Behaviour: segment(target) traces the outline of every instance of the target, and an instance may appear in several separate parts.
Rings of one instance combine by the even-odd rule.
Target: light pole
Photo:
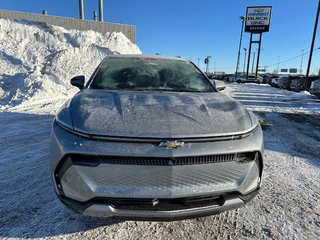
[[[99,0],[98,4],[99,6],[99,21],[102,22],[104,21],[103,10],[103,0]]]
[[[302,50],[301,60],[300,65],[300,74],[304,73],[303,72],[302,68],[303,60],[304,50]]]
[[[206,70],[206,74],[208,74],[208,73],[209,59],[213,56],[208,56],[205,58]]]
[[[246,57],[246,53],[247,49],[245,48],[243,48],[244,52],[245,52],[244,55],[244,61],[243,74],[245,73]]]
[[[84,5],[83,0],[79,0],[79,11],[80,19],[82,19],[83,21],[84,17]]]
[[[244,16],[240,16],[240,20],[242,24],[241,27],[240,39],[239,44],[238,54],[236,67],[235,76],[235,82],[237,79],[238,70],[239,66],[240,54],[242,42],[242,38],[244,25],[244,21],[245,17]]]

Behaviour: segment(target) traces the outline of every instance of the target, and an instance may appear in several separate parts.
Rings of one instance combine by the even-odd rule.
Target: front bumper
[[[232,210],[243,206],[253,198],[257,195],[260,189],[259,188],[244,196],[237,194],[228,194],[222,197],[220,203],[214,204],[206,204],[203,206],[198,206],[190,208],[186,207],[182,209],[167,210],[163,210],[155,209],[157,210],[147,209],[142,210],[140,209],[134,209],[130,208],[126,209],[122,207],[119,208],[106,200],[101,200],[98,202],[91,201],[83,203],[63,197],[58,195],[61,201],[68,207],[86,216],[97,217],[113,217],[121,219],[132,220],[147,220],[166,221],[179,220],[191,218],[202,217],[221,213],[222,212]]]
[[[62,201],[72,208],[88,216],[113,217],[136,219],[170,220],[215,214],[224,211],[240,207],[249,199],[251,195],[259,189],[261,183],[263,163],[262,157],[263,145],[261,128],[256,129],[250,136],[243,139],[229,141],[186,143],[184,147],[177,149],[171,149],[161,148],[154,144],[148,143],[116,142],[92,140],[77,136],[63,129],[55,123],[53,127],[51,139],[51,157],[52,171],[56,192]],[[185,156],[202,156],[220,154],[238,153],[240,152],[257,152],[257,158],[253,161],[243,163],[231,162],[226,162],[172,166],[128,165],[104,163],[95,165],[77,163],[68,157],[72,155],[85,156],[106,156],[161,157],[165,158],[172,157],[177,158]],[[176,208],[172,207],[159,209],[145,208],[138,209],[118,207],[109,199],[134,199],[150,201],[162,201],[178,199],[186,199],[204,196],[213,196],[220,197],[219,202],[208,202],[198,205],[185,205]],[[129,206],[136,205],[133,201]]]

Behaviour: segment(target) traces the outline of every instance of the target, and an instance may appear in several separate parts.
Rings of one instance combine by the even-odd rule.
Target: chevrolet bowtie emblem
[[[255,11],[253,12],[263,12],[264,10],[265,9],[258,8],[253,10]]]
[[[183,146],[184,144],[184,142],[172,141],[168,141],[166,142],[162,142],[157,146],[162,147],[166,147],[166,149],[176,149]]]

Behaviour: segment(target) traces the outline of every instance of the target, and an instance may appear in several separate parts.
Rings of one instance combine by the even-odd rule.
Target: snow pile
[[[63,28],[40,23],[24,21],[15,21],[0,19],[0,109],[3,110],[14,107],[23,106],[56,101],[60,99],[72,96],[78,90],[71,86],[69,82],[72,77],[78,75],[85,75],[87,79],[105,56],[113,54],[140,54],[141,52],[138,47],[134,44],[122,33],[110,33],[104,34],[91,31],[87,31],[67,30]]]

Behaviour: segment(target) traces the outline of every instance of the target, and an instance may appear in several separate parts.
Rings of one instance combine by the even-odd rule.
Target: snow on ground
[[[0,92],[1,96],[0,115],[0,239],[14,238],[51,239],[229,239],[320,239],[320,110],[320,103],[318,99],[305,93],[294,93],[272,88],[266,85],[244,84],[229,84],[223,92],[236,98],[257,114],[263,127],[265,143],[265,168],[263,185],[259,195],[245,207],[213,216],[174,222],[124,221],[85,217],[66,208],[55,196],[50,176],[48,148],[51,125],[55,113],[65,99],[76,92],[68,83],[71,76],[79,74],[90,75],[93,69],[105,55],[117,52],[124,53],[139,53],[139,49],[131,43],[121,34],[99,34],[92,32],[67,31],[61,28],[37,24],[0,20]]]
[[[30,110],[39,105],[60,105],[69,97],[76,93],[77,89],[71,86],[69,82],[72,77],[78,75],[84,75],[88,78],[104,57],[111,54],[137,54],[141,53],[138,47],[134,44],[122,33],[110,33],[104,34],[91,31],[87,31],[67,30],[63,28],[40,23],[21,21],[15,21],[0,19],[0,110],[11,109],[19,109]]]
[[[256,84],[239,84],[234,83],[226,85],[230,88],[227,88],[224,91],[236,99],[240,101],[249,109],[253,111],[283,112],[314,113],[320,113],[320,99],[306,91],[303,91],[298,93],[281,89],[274,88],[269,85],[265,84],[260,84],[258,89]]]
[[[265,110],[277,109],[277,112],[267,111],[255,111],[261,121],[264,130],[265,148],[265,170],[262,188],[258,196],[243,208],[208,217],[171,222],[125,221],[85,217],[68,209],[59,201],[55,195],[50,177],[48,150],[50,128],[54,116],[41,114],[48,107],[40,104],[37,108],[41,113],[12,111],[0,112],[0,164],[1,168],[0,175],[0,238],[83,239],[260,239],[320,239],[320,120],[320,114],[314,112],[304,113],[280,111],[277,97],[281,92],[276,89],[271,88],[267,90],[270,97],[264,106],[260,103],[256,106]],[[231,93],[235,96],[242,95],[250,88],[249,96],[252,92],[260,92],[265,86],[253,85],[240,85],[230,84],[224,92]],[[299,107],[307,108],[310,95],[306,95],[300,103]],[[249,105],[254,107],[254,101]]]

